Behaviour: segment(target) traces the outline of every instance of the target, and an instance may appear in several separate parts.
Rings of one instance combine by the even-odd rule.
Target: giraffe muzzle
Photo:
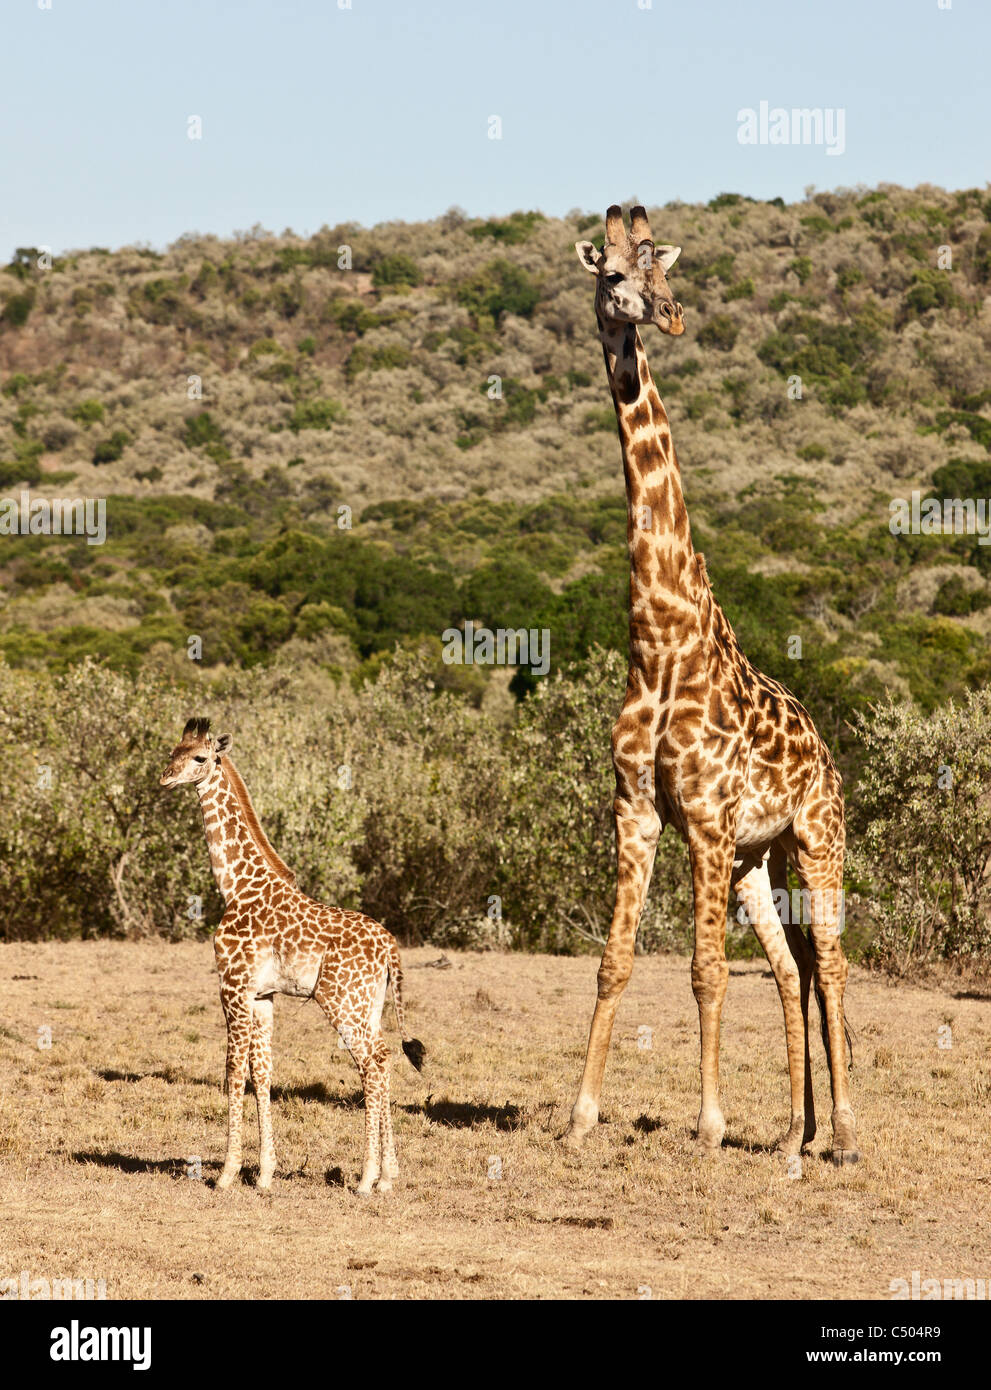
[[[658,307],[655,322],[661,331],[677,337],[685,331],[685,323],[683,306],[676,302],[663,301]]]

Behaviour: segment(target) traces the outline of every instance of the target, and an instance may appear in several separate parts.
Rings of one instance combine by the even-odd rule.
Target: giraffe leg
[[[691,971],[693,988],[699,1012],[701,1049],[700,1065],[702,1097],[695,1138],[701,1148],[714,1149],[720,1147],[725,1131],[725,1122],[719,1101],[719,1036],[721,1012],[729,974],[725,953],[726,918],[734,854],[733,835],[723,830],[696,824],[690,827],[689,844],[693,880],[695,940]]]
[[[393,1177],[397,1175],[389,1111],[389,1093],[388,1050],[377,1026],[385,993],[385,978],[377,993],[379,1002],[366,1013],[347,1008],[328,983],[319,981],[314,996],[332,1025],[339,1033],[358,1069],[362,1084],[365,1108],[365,1151],[362,1172],[357,1191],[359,1196],[368,1196],[377,1183],[382,1191],[389,1191]]]
[[[250,1049],[250,1073],[255,1091],[258,1115],[260,1160],[258,1186],[262,1190],[270,1189],[277,1164],[272,1125],[270,1091],[273,1065],[272,1050],[273,1020],[273,999],[269,997],[255,1001],[253,1007],[253,1022]]]
[[[377,1190],[382,1193],[391,1190],[392,1182],[399,1174],[399,1167],[395,1149],[389,1093],[388,1054],[386,1060],[385,1092],[381,1118],[381,1176],[377,1184]]]
[[[226,1079],[229,1106],[227,1151],[224,1166],[216,1184],[216,1190],[224,1190],[230,1187],[240,1172],[242,1164],[242,1144],[243,1100],[249,1065],[249,1054],[252,1025],[252,1010],[250,1001],[239,992],[222,997],[227,1024],[228,1044],[227,1048]]]
[[[785,931],[775,906],[767,856],[759,858],[743,853],[734,865],[734,888],[744,906],[751,925],[768,959],[775,977],[784,1014],[791,1093],[791,1119],[789,1129],[777,1146],[779,1152],[788,1155],[798,1155],[805,1140],[806,1120],[804,1111],[807,1047],[807,1032],[803,1022],[801,978],[798,965],[789,947]]]
[[[365,1105],[365,1154],[361,1178],[357,1190],[359,1196],[368,1196],[377,1184],[383,1192],[391,1189],[391,1179],[383,1174],[383,1116],[389,1105],[388,1051],[383,1041],[379,1039],[375,1041],[362,1041],[357,1050],[352,1050],[361,1073]]]
[[[841,943],[843,916],[843,853],[844,843],[841,795],[835,785],[836,774],[830,772],[810,797],[792,826],[797,845],[796,868],[801,882],[808,895],[812,939],[815,955],[815,987],[823,1022],[823,1033],[830,1069],[832,1097],[832,1159],[837,1166],[858,1161],[859,1153],[847,1071],[846,1032],[843,999],[849,968]]]
[[[390,1098],[389,1053],[381,1029],[381,1020],[390,976],[387,970],[383,975],[373,1003],[371,1021],[373,1048],[379,1052],[383,1059],[384,1073],[384,1093],[380,1119],[381,1161],[381,1173],[376,1185],[378,1192],[388,1192],[392,1186],[392,1181],[400,1174],[395,1149]]]
[[[809,1040],[809,1004],[815,961],[815,955],[801,920],[796,921],[790,910],[785,915],[784,930],[787,942],[798,969],[799,975],[804,1038],[804,1104],[805,1122],[802,1141],[803,1147],[811,1143],[816,1135],[816,1122]],[[778,901],[790,903],[788,888],[788,863],[785,851],[779,841],[771,847],[768,864],[772,894],[780,895]]]
[[[832,1159],[837,1166],[858,1161],[859,1155],[854,1114],[850,1103],[843,999],[849,967],[840,942],[842,911],[841,906],[842,878],[832,874],[819,875],[807,869],[799,874],[809,894],[815,955],[816,991],[824,1022],[823,1030],[830,1069],[833,1107],[832,1114]]]
[[[577,1147],[596,1124],[604,1069],[617,1006],[632,971],[635,937],[643,910],[661,826],[653,801],[641,796],[635,800],[618,797],[614,805],[618,859],[618,877],[613,919],[598,973],[598,995],[593,1016],[582,1078],[568,1127],[561,1138],[570,1147]]]

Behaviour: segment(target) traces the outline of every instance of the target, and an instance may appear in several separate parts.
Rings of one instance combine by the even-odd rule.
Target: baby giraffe
[[[426,1058],[424,1046],[406,1032],[402,995],[402,971],[397,942],[381,924],[358,912],[324,906],[305,895],[262,831],[244,782],[229,759],[231,735],[212,737],[207,719],[189,719],[160,782],[165,787],[194,784],[199,797],[213,872],[226,909],[214,940],[227,1033],[228,1140],[225,1164],[216,1188],[228,1189],[242,1169],[243,1097],[249,1070],[256,1094],[260,1139],[259,1189],[270,1189],[276,1166],[270,1100],[274,993],[315,999],[341,1036],[361,1075],[365,1104],[365,1155],[358,1195],[389,1191],[398,1171],[390,1113],[388,1055],[380,1025],[389,980],[404,1053],[418,1071]]]

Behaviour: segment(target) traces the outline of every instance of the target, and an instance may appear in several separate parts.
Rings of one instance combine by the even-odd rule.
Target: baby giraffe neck
[[[224,758],[212,776],[197,786],[214,877],[226,904],[253,900],[276,883],[295,882],[294,877],[271,848],[261,831],[243,783],[233,766]]]

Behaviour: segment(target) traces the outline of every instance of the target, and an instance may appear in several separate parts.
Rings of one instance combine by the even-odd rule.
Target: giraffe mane
[[[296,875],[285,863],[277,853],[262,829],[245,783],[237,770],[227,757],[223,757],[223,767],[228,781],[238,801],[248,830],[256,846],[273,871],[286,882],[295,887],[297,883]]]

